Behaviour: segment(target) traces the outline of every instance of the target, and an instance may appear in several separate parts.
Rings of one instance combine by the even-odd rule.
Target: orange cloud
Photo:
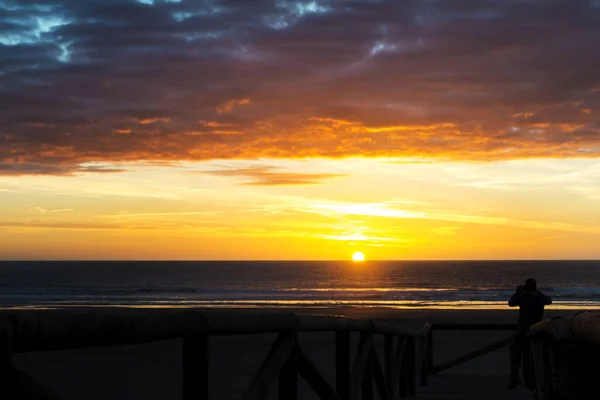
[[[281,171],[273,167],[255,166],[250,167],[229,169],[205,171],[199,173],[221,176],[232,177],[240,177],[246,179],[241,185],[264,186],[284,186],[313,185],[323,183],[323,181],[344,176],[339,174],[315,173],[300,173]]]
[[[583,124],[563,123],[561,124],[559,124],[559,126],[562,132],[573,132],[579,130],[580,130],[586,126]]]
[[[536,114],[532,112],[521,112],[513,114],[513,118],[522,118],[527,119],[532,117]]]
[[[150,118],[138,120],[138,124],[139,123],[143,125],[153,124],[157,122],[168,122],[172,119],[164,117],[166,118]]]
[[[240,99],[233,99],[226,102],[220,105],[216,108],[217,113],[221,114],[225,113],[232,112],[235,107],[238,106],[243,105],[247,105],[251,104],[251,100],[247,98],[244,98]]]
[[[200,120],[199,122],[203,124],[204,126],[209,127],[226,127],[231,125],[229,124],[227,124],[221,123],[217,121],[206,121]]]
[[[375,133],[384,132],[409,132],[428,131],[441,129],[446,128],[454,128],[457,126],[453,123],[437,123],[439,124],[423,125],[401,125],[391,126],[369,127],[363,127],[366,132],[371,132]]]
[[[274,8],[267,1],[250,9],[238,1],[228,5],[228,11],[202,16],[206,23],[175,17],[172,3],[115,0],[103,18],[107,21],[90,30],[85,21],[98,10],[96,2],[64,2],[48,14],[68,17],[69,26],[44,36],[44,46],[20,45],[0,74],[7,85],[0,99],[0,174],[63,172],[88,161],[178,161],[185,160],[329,157],[415,157],[464,160],[491,160],[536,157],[600,157],[600,123],[592,117],[600,102],[597,66],[599,55],[590,48],[598,34],[598,25],[591,16],[598,12],[593,2],[585,1],[558,6],[553,2],[532,1],[520,8],[509,2],[486,3],[485,13],[478,2],[434,2],[428,14],[416,2],[384,1],[374,6],[366,1],[354,1],[343,7],[306,8],[291,13],[291,1]],[[204,12],[199,2],[180,2],[176,13],[194,15]],[[76,43],[70,58],[56,62],[56,51],[63,43]],[[522,25],[542,27],[538,35],[524,36],[513,27]],[[94,57],[93,66],[72,71],[80,57]],[[26,24],[15,26],[14,40],[31,36]],[[36,79],[32,79],[27,72],[36,61]],[[569,58],[555,58],[565,48],[569,48]],[[115,30],[112,22],[130,27],[124,31]],[[29,6],[19,5],[21,12],[30,14]],[[139,51],[142,36],[144,51]],[[338,30],[341,23],[349,29]]]
[[[404,157],[431,160],[455,159],[460,160],[493,160],[538,157],[589,157],[595,155],[584,150],[597,147],[600,131],[583,125],[555,124],[548,122],[530,124],[524,127],[545,129],[542,138],[524,135],[507,128],[483,132],[475,127],[454,122],[404,125],[379,125],[334,118],[309,118],[302,120],[272,120],[267,124],[234,123],[229,130],[214,126],[204,130],[179,132],[168,125],[159,125],[147,130],[142,125],[135,130],[135,135],[87,136],[92,142],[83,141],[86,137],[80,137],[78,145],[54,147],[50,144],[38,147],[36,151],[15,147],[4,160],[4,166],[0,161],[0,174],[10,171],[52,171],[52,168],[42,168],[48,160],[60,160],[64,168],[76,169],[82,162],[103,161],[165,161],[170,162],[188,160],[278,158],[343,157]],[[569,141],[565,135],[572,135]],[[100,142],[102,147],[95,150]]]

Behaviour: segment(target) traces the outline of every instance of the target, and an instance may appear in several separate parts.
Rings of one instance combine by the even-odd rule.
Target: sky
[[[0,0],[0,260],[42,259],[350,259],[354,251],[362,251],[368,259],[600,259],[600,0],[467,0],[319,0],[305,1],[269,0]]]

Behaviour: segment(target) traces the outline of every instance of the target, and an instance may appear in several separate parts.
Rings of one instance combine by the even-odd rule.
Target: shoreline
[[[115,304],[64,304],[16,305],[0,306],[0,311],[21,310],[47,310],[70,309],[119,309],[123,308],[142,309],[196,309],[225,311],[230,310],[263,310],[287,312],[293,310],[300,313],[304,310],[364,310],[373,310],[400,311],[415,310],[480,311],[510,311],[519,309],[508,307],[505,303],[492,305],[488,304],[482,305],[475,304],[465,305],[396,305],[392,306],[355,304],[340,304],[336,305],[326,304],[321,305],[315,304],[306,305],[292,304],[287,305],[259,304],[238,304],[234,303],[214,304],[149,304],[117,303]],[[545,307],[545,311],[600,311],[600,303],[596,305],[585,305],[553,304]]]

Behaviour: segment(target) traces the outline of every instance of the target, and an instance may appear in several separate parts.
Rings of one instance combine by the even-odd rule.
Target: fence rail
[[[600,374],[600,366],[597,362],[600,357],[600,312],[581,312],[569,319],[557,317],[547,319],[531,327],[528,333],[529,345],[523,359],[523,373],[526,384],[539,400],[575,400],[589,397],[589,393],[595,393],[597,389],[597,378]],[[428,371],[433,374],[437,373],[510,344],[513,335],[506,338],[434,366],[432,360],[428,362]],[[434,323],[429,335],[431,341],[437,330],[488,330],[495,331],[514,330],[518,327],[513,324],[488,324]],[[434,347],[429,345],[429,357],[433,358]]]
[[[432,323],[432,329],[443,330],[472,330],[505,331],[513,331],[517,328],[517,324],[499,324],[477,323]]]
[[[372,399],[375,388],[382,400],[414,397],[417,376],[421,377],[421,384],[427,384],[428,366],[430,357],[431,323],[418,330],[367,320],[334,316],[302,315],[287,313],[206,312],[202,310],[140,310],[21,310],[0,313],[1,361],[6,369],[11,362],[10,353],[57,350],[142,343],[182,338],[183,357],[182,399],[207,399],[209,395],[209,370],[210,336],[270,333],[279,333],[243,395],[243,400],[264,399],[278,380],[280,399],[296,399],[298,391],[298,376],[302,377],[321,399],[352,400],[361,398],[367,400]],[[335,331],[335,382],[327,382],[319,368],[309,358],[298,343],[298,334],[317,331]],[[373,335],[384,335],[385,357],[381,358],[374,343]],[[360,334],[359,344],[351,364],[350,335],[355,332]]]
[[[437,330],[445,330],[490,331],[515,331],[517,324],[494,324],[472,323],[432,323],[429,335],[428,358],[426,370],[428,374],[435,374],[473,359],[499,349],[510,344],[512,338],[512,334],[502,340],[494,342],[483,347],[472,351],[450,360],[445,361],[438,365],[434,365],[433,360],[433,353],[434,349],[433,342],[434,332]]]

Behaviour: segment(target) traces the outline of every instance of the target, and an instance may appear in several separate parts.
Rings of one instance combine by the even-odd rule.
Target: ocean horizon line
[[[363,261],[355,261],[351,259],[5,259],[7,260],[0,259],[0,263],[17,263],[40,262],[121,262],[149,262],[213,262],[218,263],[222,262],[226,263],[235,262],[319,262],[332,262],[355,263],[357,264],[375,262],[600,262],[600,259],[590,258],[565,258],[533,259],[524,258],[506,259],[497,258],[481,259],[461,259],[441,258],[439,259],[366,259]]]

